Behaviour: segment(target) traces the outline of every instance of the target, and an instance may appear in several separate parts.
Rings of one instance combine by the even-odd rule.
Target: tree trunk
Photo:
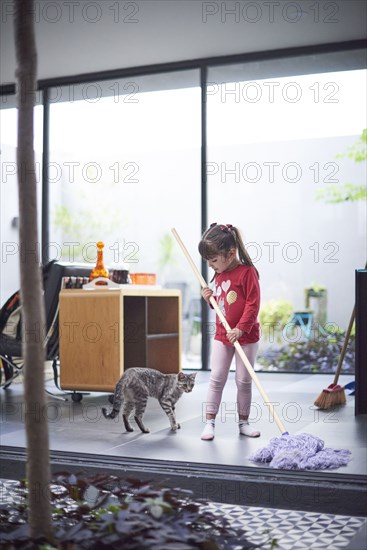
[[[23,328],[25,422],[27,441],[27,470],[30,536],[34,537],[45,536],[48,540],[52,540],[52,522],[50,496],[50,473],[48,431],[46,408],[44,369],[45,356],[43,343],[45,327],[45,319],[40,262],[40,246],[37,227],[37,188],[33,142],[33,116],[36,88],[37,57],[34,30],[34,0],[14,0],[15,10],[15,39],[17,68],[16,72],[18,101],[18,143],[17,152],[19,216],[20,268]]]

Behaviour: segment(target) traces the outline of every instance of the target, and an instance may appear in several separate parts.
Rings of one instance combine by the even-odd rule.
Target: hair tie
[[[234,228],[232,224],[228,224],[224,225],[219,225],[219,227],[222,231],[227,232],[231,232]],[[210,224],[210,229],[214,227],[218,226],[217,222],[214,222]]]

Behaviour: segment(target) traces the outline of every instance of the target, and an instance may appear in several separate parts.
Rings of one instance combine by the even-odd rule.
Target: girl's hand
[[[213,294],[213,291],[208,287],[204,287],[206,288],[203,288],[201,293],[204,300],[209,304],[210,304],[210,298]]]
[[[227,337],[230,342],[230,343],[234,344],[243,334],[243,333],[244,332],[237,328],[234,328],[227,332]]]

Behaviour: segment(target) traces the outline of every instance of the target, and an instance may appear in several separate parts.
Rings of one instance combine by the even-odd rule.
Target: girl
[[[214,440],[215,426],[215,419],[218,412],[224,386],[226,382],[234,354],[236,362],[237,408],[239,419],[239,433],[251,437],[257,437],[261,434],[252,428],[248,422],[252,393],[252,379],[241,359],[235,350],[233,344],[237,339],[252,366],[255,362],[260,334],[259,324],[257,319],[260,303],[259,275],[246,250],[238,228],[231,225],[220,225],[213,223],[203,235],[198,248],[202,257],[208,261],[208,265],[214,270],[215,292],[214,297],[226,318],[231,329],[228,333],[216,316],[216,328],[211,357],[211,373],[206,402],[206,424],[200,439],[207,440]],[[213,291],[207,287],[202,290],[202,296],[208,304]]]

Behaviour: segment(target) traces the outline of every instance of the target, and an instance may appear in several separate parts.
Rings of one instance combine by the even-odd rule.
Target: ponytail
[[[241,234],[237,227],[228,224],[228,228],[233,234],[240,262],[244,265],[250,266],[254,268],[257,274],[259,279],[259,273],[252,261],[247,251],[242,238]]]

